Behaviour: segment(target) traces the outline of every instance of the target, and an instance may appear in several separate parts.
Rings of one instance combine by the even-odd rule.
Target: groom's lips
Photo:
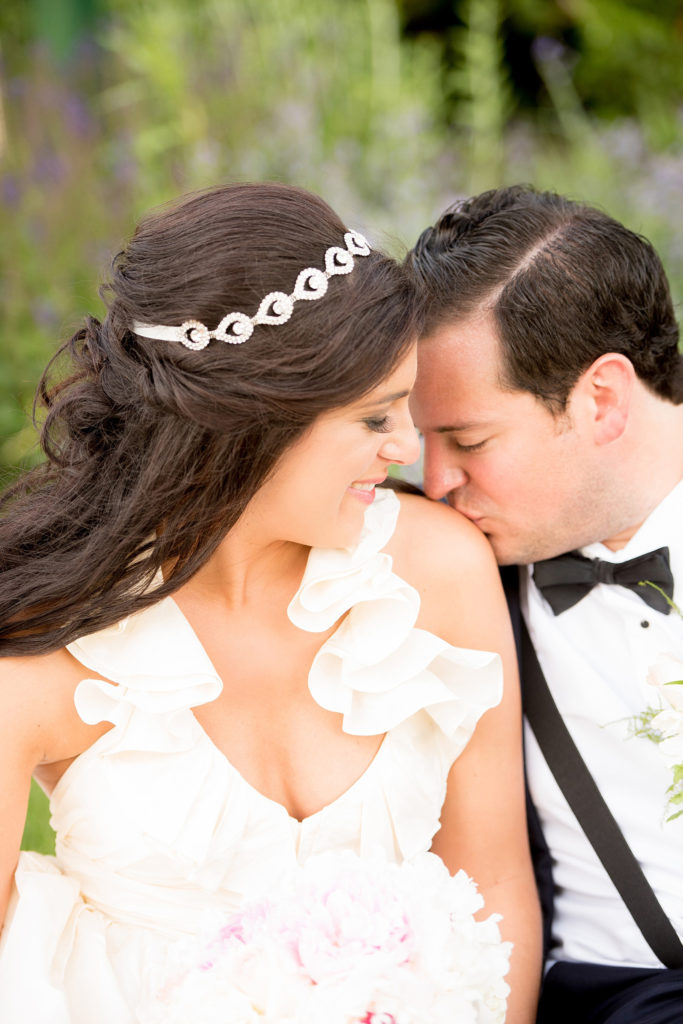
[[[485,515],[476,515],[468,513],[459,509],[456,511],[459,511],[483,533],[488,536],[490,532],[490,526],[487,530],[487,521],[489,517]]]
[[[474,523],[477,524],[485,517],[470,513],[463,509],[456,506],[455,504],[454,508],[461,514]]]
[[[486,519],[488,518],[486,515],[470,512],[458,506],[456,501],[452,499],[455,497],[450,495],[447,499],[452,508],[465,517],[477,526]]]

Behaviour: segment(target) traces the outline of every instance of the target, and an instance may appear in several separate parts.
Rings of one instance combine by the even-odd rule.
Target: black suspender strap
[[[521,641],[523,694],[524,710],[540,748],[568,804],[646,941],[659,960],[668,968],[683,968],[683,945],[671,923],[663,910],[573,741],[550,692],[522,617],[521,622]]]

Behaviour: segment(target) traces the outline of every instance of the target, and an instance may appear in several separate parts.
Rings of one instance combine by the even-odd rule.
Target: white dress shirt
[[[575,606],[556,616],[533,582],[530,567],[522,571],[522,607],[529,631],[551,691],[578,748],[655,893],[679,935],[683,935],[683,817],[666,822],[666,790],[672,778],[655,743],[646,738],[629,736],[629,718],[659,704],[656,690],[646,682],[648,668],[666,651],[683,660],[683,620],[672,611],[668,616],[651,609],[638,595],[618,585],[599,584]],[[661,966],[641,935],[563,797],[527,724],[525,741],[529,784],[553,858],[556,889],[552,958],[637,966]],[[675,583],[674,600],[683,605],[683,481],[659,505],[625,547],[615,553],[598,542],[582,549],[584,555],[618,563],[668,545]]]

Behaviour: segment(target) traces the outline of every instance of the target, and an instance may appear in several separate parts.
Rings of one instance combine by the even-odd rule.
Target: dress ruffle
[[[68,645],[68,649],[81,664],[104,677],[109,681],[85,679],[78,686],[75,699],[80,717],[91,725],[106,720],[118,725],[125,707],[158,714],[185,709],[212,701],[220,694],[222,687],[220,678],[183,614],[170,597],[147,609],[129,617],[113,626],[79,639]]]
[[[394,531],[400,504],[393,491],[379,491],[366,514],[365,527],[358,547],[353,550],[313,550],[300,586],[287,611],[292,622],[303,630],[324,631],[345,615],[338,629],[316,654],[309,677],[309,690],[319,706],[343,715],[343,731],[357,735],[375,735],[392,729],[424,708],[453,744],[454,757],[465,747],[481,714],[500,700],[502,685],[500,658],[495,653],[458,649],[427,631],[414,628],[421,602],[416,590],[392,572],[392,559],[382,549]],[[473,672],[478,682],[473,687]]]

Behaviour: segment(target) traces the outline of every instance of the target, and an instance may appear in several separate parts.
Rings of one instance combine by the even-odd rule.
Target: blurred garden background
[[[142,211],[191,189],[229,180],[268,179],[297,183],[320,193],[355,227],[399,256],[449,201],[500,184],[525,181],[591,201],[652,240],[664,259],[679,307],[683,296],[683,3],[678,0],[409,0],[3,0],[0,14],[0,473],[5,480],[40,457],[31,416],[32,397],[41,369],[58,342],[69,335],[85,312],[103,313],[97,288]],[[51,849],[45,799],[35,790],[25,838],[28,848]]]

